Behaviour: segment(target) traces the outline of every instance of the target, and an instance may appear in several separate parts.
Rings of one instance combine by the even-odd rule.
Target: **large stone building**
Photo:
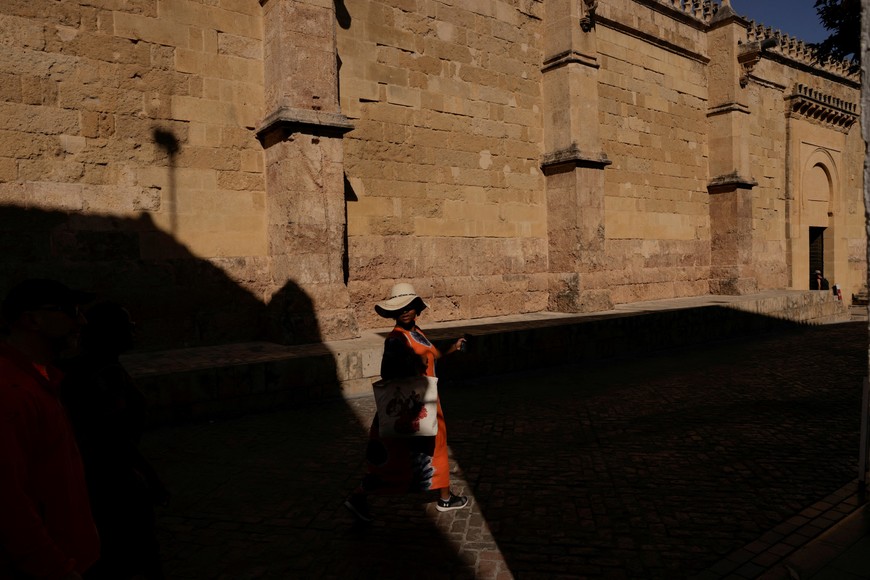
[[[678,0],[46,0],[4,0],[0,5],[0,275],[4,291],[15,278],[52,275],[128,303],[142,323],[144,345],[152,348],[266,338],[288,344],[353,337],[362,329],[383,325],[371,308],[396,280],[411,280],[431,304],[430,321],[541,311],[584,312],[632,301],[711,294],[747,294],[769,289],[808,289],[811,270],[819,269],[848,296],[866,281],[862,168],[864,147],[858,127],[860,84],[840,63],[819,66],[802,42],[740,18],[727,2]]]

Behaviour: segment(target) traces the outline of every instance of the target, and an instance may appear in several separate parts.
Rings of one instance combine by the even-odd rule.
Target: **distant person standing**
[[[75,348],[81,327],[85,322],[77,308],[90,298],[53,280],[29,279],[15,286],[1,303],[5,335],[0,343],[0,579],[22,579],[77,580],[99,557],[99,540],[91,514],[81,460],[70,424],[59,398],[61,375],[55,366],[61,354]]]
[[[149,463],[139,452],[139,440],[145,425],[145,399],[119,360],[119,355],[133,347],[135,325],[126,309],[114,302],[102,302],[88,309],[86,313],[88,323],[82,334],[82,352],[68,367],[63,390],[63,399],[75,429],[85,468],[85,474],[95,521],[102,540],[101,558],[84,576],[86,580],[128,580],[134,578],[161,580],[163,576],[156,530],[154,504],[167,504],[169,495]]]

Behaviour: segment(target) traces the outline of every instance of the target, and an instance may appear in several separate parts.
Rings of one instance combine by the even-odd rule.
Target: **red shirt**
[[[56,369],[36,366],[21,353],[7,344],[0,342],[0,579],[7,578],[13,570],[35,578],[54,580],[74,571],[81,573],[93,564],[99,557],[99,541],[91,513],[82,465],[72,429],[58,396],[61,375]]]

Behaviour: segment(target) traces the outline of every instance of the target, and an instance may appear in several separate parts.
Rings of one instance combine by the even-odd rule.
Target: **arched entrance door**
[[[818,149],[810,157],[802,176],[801,191],[801,208],[802,236],[806,241],[803,264],[794,265],[807,274],[803,277],[807,288],[816,289],[815,272],[819,270],[824,278],[830,279],[833,274],[835,260],[834,225],[834,193],[833,160],[825,149]]]

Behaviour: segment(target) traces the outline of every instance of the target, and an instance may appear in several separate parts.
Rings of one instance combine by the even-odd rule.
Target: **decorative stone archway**
[[[821,269],[825,277],[833,283],[842,272],[842,258],[846,249],[842,247],[839,224],[843,217],[839,202],[841,186],[837,160],[838,152],[827,148],[801,143],[802,161],[795,195],[797,210],[792,212],[790,228],[791,232],[791,257],[792,287],[803,289],[810,288],[810,275],[814,269]]]
[[[836,240],[838,232],[836,225],[839,180],[836,163],[830,151],[820,147],[811,153],[804,166],[801,177],[800,194],[800,237],[807,239],[806,279],[808,284],[813,270],[818,269],[822,271],[825,277],[833,278],[837,268],[837,247]]]
[[[821,260],[825,276],[832,285],[848,278],[848,249],[845,236],[847,212],[842,200],[842,176],[839,168],[844,166],[843,152],[846,148],[846,136],[857,119],[857,106],[802,84],[795,84],[786,98],[788,130],[790,137],[787,144],[787,215],[788,263],[790,274],[790,287],[798,289],[809,289],[811,228],[814,236],[823,235],[824,256]]]

